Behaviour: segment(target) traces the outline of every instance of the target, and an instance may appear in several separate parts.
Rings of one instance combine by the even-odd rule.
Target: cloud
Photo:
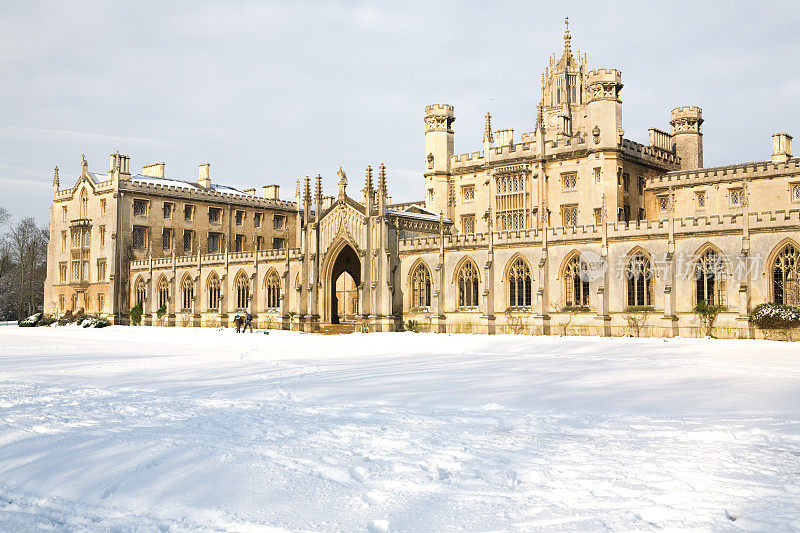
[[[14,139],[39,140],[54,140],[58,141],[65,140],[76,142],[86,141],[122,144],[134,144],[156,146],[168,146],[169,144],[162,141],[137,137],[119,136],[100,133],[93,133],[77,131],[23,127],[0,127],[0,137]]]

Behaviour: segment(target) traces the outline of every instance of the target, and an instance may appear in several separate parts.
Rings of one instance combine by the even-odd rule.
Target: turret
[[[588,132],[590,137],[589,145],[593,150],[614,149],[618,147],[622,133],[622,113],[621,90],[623,86],[621,79],[621,73],[615,69],[598,69],[590,71],[587,76],[588,96]]]
[[[440,211],[447,209],[447,195],[448,179],[450,172],[450,161],[454,153],[454,134],[452,125],[455,120],[453,106],[446,104],[433,104],[425,108],[425,119],[426,130],[425,137],[426,161],[425,172],[427,192],[426,205],[429,209]]]
[[[675,145],[676,155],[681,158],[680,169],[689,169],[702,168],[703,162],[702,125],[703,121],[702,114],[702,109],[696,106],[687,106],[673,109],[671,113],[672,118],[670,122]]]

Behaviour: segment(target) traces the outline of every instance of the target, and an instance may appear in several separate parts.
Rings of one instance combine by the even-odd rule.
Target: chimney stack
[[[772,163],[782,163],[787,161],[792,158],[792,136],[784,132],[782,132],[773,134],[773,146]]]
[[[142,175],[150,177],[164,178],[165,162],[161,162],[159,163],[155,163],[143,166],[142,169]]]
[[[206,189],[210,189],[211,185],[210,174],[210,163],[205,163],[199,164],[199,175],[198,184]]]
[[[243,192],[246,194],[255,196],[256,190],[255,188],[245,188],[247,189],[243,189]]]
[[[264,198],[278,200],[279,198],[279,185],[275,184],[270,184],[272,185],[267,185],[263,186],[263,194]]]

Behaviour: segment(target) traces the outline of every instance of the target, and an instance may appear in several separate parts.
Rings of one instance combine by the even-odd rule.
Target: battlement
[[[590,85],[594,83],[612,83],[621,84],[621,70],[600,68],[590,71],[587,75],[587,84]]]
[[[647,146],[628,139],[623,138],[620,148],[625,152],[638,158],[664,168],[675,168],[680,162],[679,158],[671,149],[669,150],[656,146]]]
[[[432,104],[425,107],[426,115],[454,116],[454,106],[447,104]]]
[[[673,224],[675,236],[689,237],[706,233],[723,233],[738,234],[742,232],[744,215],[740,213],[727,213],[722,215],[692,216],[674,219]],[[607,240],[612,241],[625,241],[653,239],[667,240],[669,233],[669,219],[655,219],[632,222],[609,222],[606,227]],[[748,212],[750,232],[768,232],[783,228],[795,228],[800,222],[800,209]],[[575,226],[559,226],[546,228],[548,242],[555,244],[569,244],[581,242],[596,242],[602,240],[602,225],[577,225]],[[533,246],[542,244],[542,229],[498,231],[493,233],[494,247],[528,245]],[[462,235],[445,235],[444,250],[463,250],[471,248],[484,248],[488,246],[489,238],[488,233]],[[403,239],[399,241],[399,253],[408,254],[439,250],[440,242],[438,235]]]
[[[287,249],[273,249],[269,250],[237,252],[227,252],[199,255],[200,265],[208,266],[230,264],[252,264],[256,259],[269,263],[282,262],[286,260]],[[177,267],[190,267],[198,265],[198,255],[180,255],[155,258],[151,257],[130,261],[130,271],[139,271],[151,268],[171,268],[173,264]],[[300,248],[292,248],[288,250],[290,260],[299,260],[302,252]]]
[[[702,119],[702,109],[697,106],[684,106],[682,107],[675,108],[671,110],[672,120],[686,118]]]
[[[666,189],[670,187],[684,187],[726,181],[740,181],[744,179],[769,178],[786,175],[793,175],[800,172],[800,158],[796,158],[781,162],[764,161],[743,163],[732,165],[685,170],[672,171],[661,175],[648,178],[647,189],[652,190]]]

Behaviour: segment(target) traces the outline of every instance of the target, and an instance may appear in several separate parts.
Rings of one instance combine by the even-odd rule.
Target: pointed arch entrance
[[[344,243],[339,250],[332,263],[329,276],[325,281],[326,292],[324,316],[332,324],[340,324],[344,318],[356,317],[358,311],[358,288],[361,283],[361,261],[355,250],[349,244]]]

